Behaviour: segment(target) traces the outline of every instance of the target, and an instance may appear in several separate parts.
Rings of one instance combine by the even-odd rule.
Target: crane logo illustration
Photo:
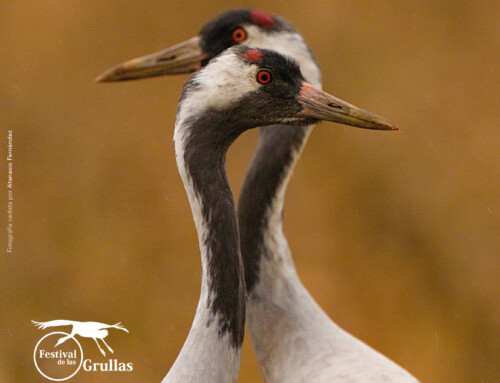
[[[83,337],[95,339],[94,340],[103,356],[106,356],[106,352],[101,347],[97,339],[100,339],[111,353],[115,352],[103,339],[108,336],[109,332],[106,330],[112,328],[123,330],[128,333],[129,331],[122,326],[120,322],[113,325],[109,325],[97,322],[83,322],[64,320],[52,320],[54,321],[42,322],[31,321],[38,328],[43,330],[49,327],[72,326],[72,330],[71,333],[59,339],[55,346],[58,346],[76,335]]]
[[[98,322],[84,322],[65,320],[51,320],[53,321],[42,322],[32,321],[33,325],[39,329],[44,330],[48,328],[70,326],[72,330],[68,332],[56,331],[47,334],[40,339],[35,348],[34,355],[35,366],[40,373],[49,380],[58,381],[66,380],[72,377],[79,371],[83,363],[85,371],[92,371],[92,366],[91,362],[88,358],[84,364],[83,351],[79,341],[75,337],[76,335],[86,338],[92,338],[95,342],[101,354],[105,357],[106,355],[105,347],[110,354],[115,352],[104,339],[109,335],[109,329],[115,329],[129,332],[120,322],[112,325]],[[109,372],[113,370],[113,362],[118,368],[118,362],[111,359]],[[99,365],[99,363],[95,363],[92,365]]]

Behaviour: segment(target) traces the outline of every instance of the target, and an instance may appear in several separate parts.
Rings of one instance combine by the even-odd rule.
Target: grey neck
[[[294,166],[306,141],[312,127],[301,128],[277,125],[261,128],[257,149],[241,190],[238,207],[238,216],[241,238],[241,250],[243,258],[247,291],[250,296],[259,278],[261,257],[265,255],[266,248],[264,242],[264,236],[274,221],[278,221],[280,228],[283,214],[283,206],[284,192]]]

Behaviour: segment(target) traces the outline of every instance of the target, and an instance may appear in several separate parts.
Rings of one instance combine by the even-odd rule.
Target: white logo
[[[56,347],[68,340],[76,335],[80,335],[81,337],[92,338],[96,343],[103,356],[107,356],[105,352],[98,343],[97,339],[101,340],[111,353],[115,352],[103,339],[108,336],[109,333],[106,329],[114,328],[122,330],[128,333],[129,331],[122,326],[120,322],[113,325],[109,325],[97,322],[82,322],[63,320],[54,320],[47,322],[41,322],[31,321],[38,328],[43,330],[49,327],[72,326],[72,330],[71,333],[64,337],[60,338],[55,346]]]
[[[53,327],[71,326],[70,333],[59,331],[52,332],[42,337],[35,347],[34,354],[34,360],[35,366],[41,375],[50,380],[55,381],[61,381],[69,379],[75,375],[83,365],[85,371],[133,371],[133,364],[120,362],[116,359],[111,359],[104,363],[94,363],[89,359],[84,360],[82,347],[79,341],[74,337],[77,335],[81,337],[93,339],[102,355],[106,357],[106,352],[99,342],[100,340],[111,354],[115,351],[108,345],[104,339],[109,335],[109,329],[116,329],[129,332],[120,322],[112,325],[96,322],[84,322],[64,320],[52,320],[54,321],[42,322],[31,321],[37,328],[42,330]]]

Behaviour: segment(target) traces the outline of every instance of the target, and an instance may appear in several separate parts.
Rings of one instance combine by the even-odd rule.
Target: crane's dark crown
[[[226,49],[239,43],[233,40],[232,34],[237,28],[241,28],[245,29],[246,26],[252,25],[256,26],[262,31],[266,33],[271,33],[283,31],[296,32],[295,28],[287,21],[279,16],[275,15],[271,15],[263,11],[244,9],[236,9],[227,11],[216,16],[206,23],[201,30],[199,34],[201,38],[201,45],[203,52],[208,54],[212,57],[214,57]]]

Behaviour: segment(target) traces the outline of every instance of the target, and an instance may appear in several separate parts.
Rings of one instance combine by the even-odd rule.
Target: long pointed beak
[[[385,130],[399,130],[393,123],[383,118],[357,107],[316,88],[303,81],[299,94],[296,98],[303,108],[296,116],[301,117],[330,121],[366,129]]]
[[[99,75],[96,79],[97,82],[103,82],[124,81],[173,74],[190,73],[202,68],[202,61],[208,58],[208,55],[202,52],[200,45],[200,37],[197,36],[164,50],[127,61],[112,68]]]

